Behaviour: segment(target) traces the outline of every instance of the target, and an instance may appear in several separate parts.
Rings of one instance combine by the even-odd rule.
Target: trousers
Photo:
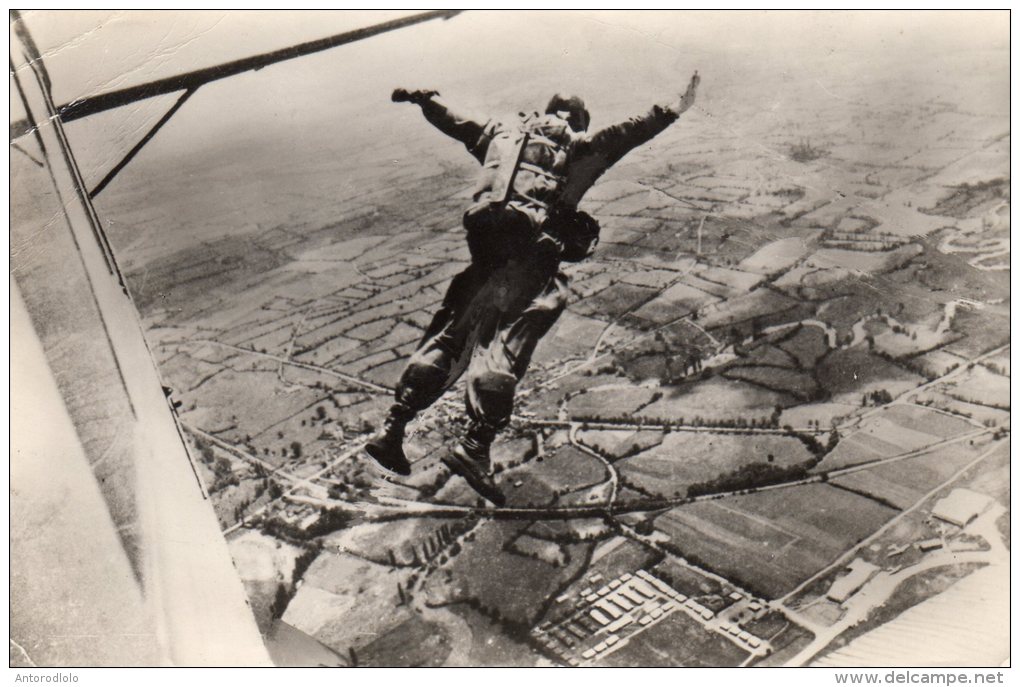
[[[567,280],[554,261],[525,259],[512,259],[497,266],[473,263],[451,281],[442,303],[403,372],[395,393],[397,403],[416,413],[430,406],[467,371],[466,410],[472,422],[494,431],[504,428],[510,420],[516,386],[525,373],[537,344],[559,317],[567,303]]]

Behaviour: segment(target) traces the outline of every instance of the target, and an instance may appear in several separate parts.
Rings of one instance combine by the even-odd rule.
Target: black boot
[[[442,460],[452,472],[461,476],[467,481],[468,485],[487,500],[499,507],[505,504],[506,499],[496,485],[491,471],[489,450],[495,435],[495,430],[473,423],[465,439],[450,453],[443,455]]]
[[[400,475],[411,475],[411,466],[402,450],[406,424],[414,417],[414,412],[404,404],[396,403],[391,408],[383,427],[365,446],[365,452],[383,468]]]

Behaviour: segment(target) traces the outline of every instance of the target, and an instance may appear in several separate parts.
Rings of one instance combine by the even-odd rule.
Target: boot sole
[[[506,501],[505,497],[494,485],[488,484],[484,477],[480,476],[474,466],[470,465],[455,452],[451,452],[441,457],[442,462],[454,473],[462,477],[474,491],[493,504],[498,507],[504,506]]]
[[[367,445],[362,449],[362,453],[373,460],[379,466],[391,473],[402,476],[409,476],[411,473],[411,465],[405,460],[401,463],[394,465],[389,464],[381,457],[374,455]]]

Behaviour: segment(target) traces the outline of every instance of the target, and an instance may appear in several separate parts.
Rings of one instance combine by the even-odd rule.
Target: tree
[[[289,596],[285,587],[281,582],[277,587],[273,603],[271,607],[271,614],[273,619],[281,618],[284,613],[289,602]]]
[[[302,454],[302,445],[299,441],[295,441],[291,443],[290,447],[295,458],[300,458]]]
[[[840,440],[840,436],[836,428],[834,426],[830,433],[827,445],[827,451],[832,451],[836,446]]]
[[[231,472],[231,462],[226,458],[221,456],[215,460],[214,471],[217,475],[223,477],[227,475]]]

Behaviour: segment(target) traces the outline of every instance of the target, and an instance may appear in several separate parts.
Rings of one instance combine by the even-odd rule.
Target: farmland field
[[[690,422],[699,418],[706,422],[739,419],[758,419],[770,417],[776,406],[795,405],[795,400],[787,394],[762,389],[743,382],[715,378],[693,385],[685,385],[664,389],[662,398],[641,409],[641,415],[667,422],[676,422],[680,419]]]
[[[362,646],[374,640],[377,633],[366,631],[366,627],[376,626],[391,629],[403,623],[409,616],[409,610],[395,603],[397,584],[406,581],[406,573],[363,561],[348,555],[323,552],[304,576],[304,583],[288,607],[283,619],[292,626],[314,637],[328,647],[343,654],[352,646]]]
[[[581,301],[574,307],[574,311],[581,315],[603,320],[612,320],[633,309],[657,295],[656,289],[624,283],[617,283]]]
[[[781,347],[775,344],[774,340],[760,341],[757,345],[753,343],[745,349],[742,347],[737,353],[741,355],[740,366],[744,367],[765,366],[792,369],[798,366],[797,359]],[[735,362],[733,367],[738,367]]]
[[[736,296],[716,306],[707,308],[703,316],[699,318],[702,326],[710,330],[726,327],[757,317],[761,317],[776,313],[780,313],[792,310],[797,306],[797,301],[770,290],[758,288],[746,294]]]
[[[657,528],[666,533],[680,550],[710,569],[770,598],[778,597],[829,562],[891,517],[896,511],[866,498],[826,485],[810,484],[783,490],[783,500],[776,500],[773,494],[765,493],[736,497],[725,502],[710,502],[678,507],[657,519]]]
[[[910,469],[910,464],[902,466],[901,471],[890,470],[891,466],[884,466],[852,473],[831,479],[830,484],[856,492],[878,500],[892,507],[902,510],[914,504],[925,492],[912,481],[905,483],[891,480],[890,477],[904,477],[903,469]],[[904,464],[917,459],[905,459]]]
[[[642,410],[652,399],[657,390],[645,387],[637,387],[622,383],[611,388],[595,389],[571,398],[568,406],[571,416],[582,418],[624,418],[634,415],[638,410]]]
[[[1008,408],[1010,404],[1010,378],[990,371],[985,366],[976,366],[951,382],[946,383],[940,387],[943,392],[953,397],[969,403],[977,403],[1003,409]]]
[[[717,299],[709,293],[683,283],[679,283],[665,289],[655,298],[637,309],[634,314],[639,317],[661,324],[677,319]]]
[[[471,665],[509,667],[530,667],[539,663],[542,658],[532,646],[513,638],[507,637],[499,623],[483,615],[465,604],[457,604],[448,608],[451,612],[464,619],[470,630],[472,642],[469,657]]]
[[[663,441],[664,433],[657,430],[642,430],[636,431],[622,430],[583,430],[578,433],[578,438],[585,444],[591,446],[608,455],[619,457],[626,455],[633,455],[658,445]]]
[[[959,418],[916,406],[893,406],[866,420],[859,430],[843,438],[832,452],[827,454],[817,470],[824,470],[858,464],[902,454],[935,444],[974,429],[972,425]]]
[[[381,637],[363,647],[358,654],[359,665],[368,666],[407,667],[435,667],[443,665],[450,651],[450,641],[439,625],[425,622],[418,616],[412,616]]]
[[[824,333],[818,327],[801,327],[798,331],[780,343],[779,347],[793,356],[801,367],[809,368],[814,366],[821,357],[828,353],[829,349]]]
[[[772,242],[761,248],[753,254],[741,261],[740,268],[746,271],[755,272],[766,274],[781,272],[794,264],[810,251],[808,245],[801,237],[792,237]]]
[[[691,597],[697,598],[724,595],[728,589],[718,579],[695,572],[693,568],[681,564],[672,557],[664,557],[662,561],[649,570],[679,592]]]
[[[665,434],[660,445],[616,463],[616,467],[624,479],[651,493],[672,496],[675,490],[683,492],[691,484],[711,480],[749,463],[767,463],[780,467],[802,463],[810,459],[811,455],[802,442],[792,438],[767,435],[739,435],[679,432]]]
[[[789,394],[808,399],[817,388],[813,379],[810,374],[790,369],[766,366],[748,366],[732,367],[723,374],[726,378],[744,381],[754,384],[768,390]]]
[[[607,477],[602,463],[597,459],[573,446],[564,446],[549,454],[532,460],[522,466],[504,471],[499,477],[501,482],[509,487],[506,491],[511,503],[525,505],[541,505],[551,503],[558,493],[572,492],[603,482]]]
[[[872,495],[899,508],[905,508],[917,501],[921,496],[937,486],[976,457],[979,453],[976,446],[959,445],[946,447],[889,464],[879,466],[834,479],[833,484],[841,485],[866,494]]]
[[[567,578],[580,571],[587,560],[583,554],[587,547],[577,544],[564,545],[565,566],[560,567],[530,556],[512,552],[508,547],[524,527],[518,523],[491,522],[479,527],[473,540],[465,544],[462,552],[451,561],[441,566],[437,575],[430,577],[427,589],[430,603],[439,605],[474,599],[483,607],[499,610],[501,616],[514,622],[532,624],[540,615],[546,601]],[[483,566],[487,572],[479,574]]]
[[[892,420],[898,426],[944,439],[964,433],[973,429],[971,424],[960,418],[914,406],[892,406],[885,412],[885,416]]]
[[[627,645],[599,661],[598,665],[619,667],[626,666],[660,667],[681,666],[686,667],[737,666],[747,657],[745,652],[717,633],[707,631],[698,623],[684,613],[677,612],[631,639]]]
[[[726,297],[731,297],[736,294],[750,291],[763,280],[760,275],[745,271],[720,267],[700,269],[696,275],[703,280],[724,285],[729,288]]]
[[[855,348],[839,351],[835,351],[828,355],[816,368],[820,385],[832,394],[833,400],[840,401],[846,398],[848,403],[859,399],[861,394],[880,389],[888,391],[894,396],[913,388],[924,381],[921,377],[873,355],[869,355],[865,350]]]

